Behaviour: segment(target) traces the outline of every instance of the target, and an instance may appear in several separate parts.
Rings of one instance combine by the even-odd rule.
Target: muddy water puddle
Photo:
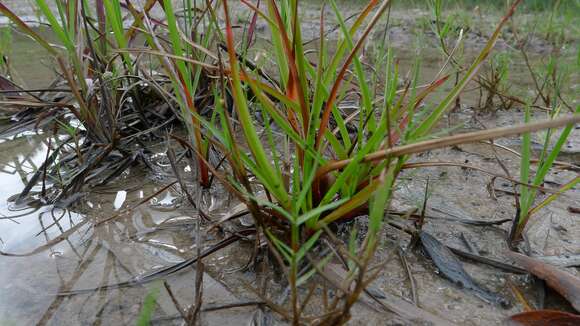
[[[1,142],[0,149],[3,155],[0,159],[0,252],[0,277],[3,281],[0,287],[0,325],[48,324],[53,325],[101,324],[106,325],[135,324],[142,309],[142,302],[148,294],[159,292],[153,316],[165,324],[180,324],[176,310],[162,284],[157,282],[129,288],[92,291],[87,294],[59,297],[57,293],[98,287],[123,282],[165,266],[181,262],[196,253],[198,244],[206,248],[218,241],[220,237],[207,235],[198,230],[200,222],[193,210],[179,209],[181,198],[175,188],[163,192],[136,208],[135,204],[157,192],[161,187],[144,175],[128,176],[109,189],[96,189],[85,197],[75,209],[63,209],[52,206],[32,207],[17,207],[9,199],[22,190],[32,170],[41,165],[46,155],[46,138],[41,135],[28,135]],[[207,307],[238,302],[238,297],[207,273],[203,277],[204,302]],[[175,297],[185,306],[192,303],[195,290],[195,272],[191,268],[168,279],[169,286],[174,289]],[[204,313],[204,319],[211,324],[223,324],[238,318],[250,319],[252,310],[241,308],[218,313]],[[206,261],[207,266],[213,266],[212,260],[231,266],[246,263],[236,261],[237,255],[229,255],[229,250],[223,250]],[[95,227],[96,222],[116,215],[114,221]],[[219,209],[220,203],[214,203],[212,212]],[[198,236],[204,236],[203,241],[198,241]]]

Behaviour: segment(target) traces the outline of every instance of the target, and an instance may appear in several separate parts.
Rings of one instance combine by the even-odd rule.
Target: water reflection
[[[106,187],[96,189],[71,210],[30,202],[26,205],[14,206],[14,198],[24,187],[32,172],[44,162],[49,143],[44,135],[21,135],[0,144],[0,186],[0,297],[0,324],[25,324],[76,325],[82,323],[109,324],[134,324],[142,305],[142,301],[155,284],[118,289],[103,289],[73,296],[58,296],[59,293],[120,283],[163,266],[177,263],[193,256],[197,250],[197,215],[179,208],[181,204],[178,188],[174,187],[162,192],[163,183],[152,182],[143,171],[134,171]],[[178,298],[184,305],[193,302],[194,278],[190,271],[182,276],[172,276],[169,280],[173,288],[188,289],[179,293]],[[238,300],[231,293],[206,275],[204,280],[209,288],[203,291],[223,302]],[[174,316],[177,312],[166,294],[161,292],[155,316]],[[201,200],[217,211],[224,210],[225,200],[216,200],[214,194],[206,194]],[[111,221],[95,227],[95,222],[112,217]],[[204,248],[220,240],[216,238],[204,243]],[[40,185],[33,188],[33,192],[39,193],[43,189]],[[228,256],[226,251],[219,256]]]
[[[0,288],[0,323],[33,324],[75,324],[86,318],[99,319],[107,312],[107,317],[117,321],[132,320],[138,312],[140,300],[147,292],[143,289],[116,291],[98,291],[90,295],[69,298],[54,296],[60,292],[121,282],[156,265],[165,264],[164,260],[148,261],[142,245],[130,246],[127,238],[122,239],[121,234],[133,234],[144,228],[149,229],[155,224],[139,217],[126,219],[130,223],[112,223],[94,231],[90,222],[92,214],[85,215],[52,206],[33,207],[27,206],[15,206],[13,199],[24,187],[32,171],[42,164],[48,148],[46,138],[40,135],[27,135],[0,143],[0,177],[0,264],[0,278],[3,282]],[[112,212],[112,201],[105,195],[93,200],[101,213],[107,209]],[[125,291],[136,292],[133,301],[122,297]],[[123,307],[131,308],[134,304],[138,309],[119,309]],[[75,321],[74,315],[81,319]],[[173,261],[180,258],[174,256]]]

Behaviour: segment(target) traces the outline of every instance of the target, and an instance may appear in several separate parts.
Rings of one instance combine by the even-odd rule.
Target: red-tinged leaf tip
[[[255,11],[248,29],[248,33],[247,40],[246,48],[248,48],[252,45],[254,38],[255,29],[257,24],[258,12],[259,11]],[[260,4],[260,0],[258,0],[256,7],[257,8],[259,9]]]
[[[227,0],[224,0],[223,4],[223,8],[225,17],[226,29],[226,40],[228,52],[228,54],[230,58],[230,64],[233,66],[237,61],[237,59],[234,52],[235,47],[234,44],[234,38],[233,31],[229,15]]]
[[[443,77],[434,82],[433,85],[435,87],[437,87],[441,85],[447,81],[447,80],[450,76],[451,75],[447,75]]]
[[[331,111],[342,83],[344,77],[349,66],[378,21],[378,19],[390,4],[391,1],[385,0],[375,14],[375,15],[364,30],[362,35],[351,50],[337,76],[326,102],[322,115],[319,131],[315,140],[315,147],[319,148],[323,138],[329,122]],[[375,1],[371,1],[359,16],[354,26],[356,26],[369,14],[371,9],[376,5]]]
[[[399,129],[397,130],[392,130],[390,134],[390,139],[392,143],[388,145],[392,146],[398,142],[402,133],[404,132],[409,123],[410,119],[408,114],[406,114],[399,124]]]
[[[309,118],[304,95],[300,86],[300,79],[297,66],[296,65],[295,50],[290,40],[279,10],[274,0],[270,0],[275,21],[281,34],[282,44],[289,68],[289,80],[288,84],[289,88],[296,88],[294,89],[287,90],[287,95],[295,95],[294,101],[300,105],[302,119],[304,132],[306,134],[309,126],[308,125]]]

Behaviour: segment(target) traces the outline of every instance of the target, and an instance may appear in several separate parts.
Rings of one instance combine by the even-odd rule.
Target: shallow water
[[[0,287],[0,325],[40,324],[65,325],[98,322],[104,324],[134,324],[141,308],[141,302],[150,291],[159,291],[161,284],[149,284],[128,289],[104,290],[67,297],[57,297],[57,293],[119,283],[161,267],[180,262],[195,254],[197,243],[195,227],[199,224],[197,215],[177,210],[174,189],[160,194],[132,211],[128,209],[160,188],[146,178],[131,176],[118,183],[111,189],[97,189],[72,211],[47,206],[32,208],[15,209],[7,200],[21,191],[34,166],[38,167],[44,160],[47,147],[43,135],[27,135],[0,142],[0,151],[4,154],[0,160],[0,252],[0,277],[3,281]],[[237,297],[206,273],[204,277],[204,295],[208,296],[207,304],[220,304],[238,301]],[[176,297],[186,306],[193,301],[193,293],[184,289],[194,289],[192,273],[171,277],[170,283],[176,291]],[[165,292],[157,297],[156,317],[173,317],[177,312]],[[218,322],[224,318],[238,317],[248,313],[247,309],[235,309],[224,314],[209,313],[204,318]],[[95,222],[119,213],[115,221],[100,227],[93,227]],[[215,242],[210,236],[204,236],[203,248]],[[126,193],[126,200],[114,202],[119,193]],[[223,260],[228,256],[225,250],[216,259]],[[177,322],[172,318],[166,322]]]

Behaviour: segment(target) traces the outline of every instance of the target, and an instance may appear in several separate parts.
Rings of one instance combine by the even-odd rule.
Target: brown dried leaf
[[[542,326],[546,325],[555,326],[573,326],[580,325],[580,316],[570,313],[552,310],[538,310],[536,311],[532,311],[520,313],[512,316],[505,320],[505,325],[516,326]]]
[[[547,284],[570,302],[573,307],[578,311],[580,311],[580,278],[570,274],[554,266],[533,258],[520,254],[514,252],[508,251],[507,256],[512,259],[518,264],[522,266],[531,273],[540,278],[546,281]]]

